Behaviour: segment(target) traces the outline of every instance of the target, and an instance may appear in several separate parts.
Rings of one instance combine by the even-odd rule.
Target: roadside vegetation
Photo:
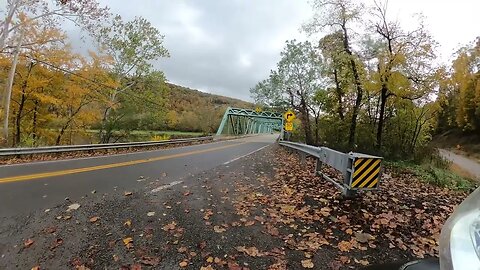
[[[388,161],[383,165],[389,168],[394,172],[398,174],[407,173],[412,174],[422,181],[434,185],[454,190],[466,191],[471,190],[478,185],[471,179],[467,177],[462,176],[455,172],[453,172],[447,167],[441,167],[437,165],[431,164],[416,164],[412,162],[398,161],[394,162]]]
[[[394,164],[411,168],[428,181],[447,186],[463,187],[465,183],[446,172],[442,162],[428,162],[437,158],[432,140],[435,136],[453,130],[457,131],[458,137],[480,133],[480,38],[472,37],[472,43],[460,48],[454,56],[452,63],[439,63],[436,43],[422,17],[413,18],[415,27],[410,29],[403,27],[404,22],[398,21],[393,13],[388,10],[388,1],[376,1],[371,7],[349,0],[336,0],[332,1],[316,0],[312,2],[316,14],[303,25],[304,32],[310,35],[311,41],[302,42],[294,40],[287,41],[276,68],[272,70],[270,76],[251,89],[251,93],[256,102],[266,107],[282,111],[290,107],[298,113],[293,139],[315,145],[323,145],[346,152],[353,151],[383,156]]]

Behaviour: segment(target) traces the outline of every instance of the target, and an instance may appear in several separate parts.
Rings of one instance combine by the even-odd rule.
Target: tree
[[[117,88],[105,90],[105,94],[108,100],[108,104],[104,108],[100,133],[99,135],[101,142],[108,142],[117,122],[111,118],[111,111],[118,108],[119,95],[128,93],[135,95],[134,91],[134,86],[138,79],[150,73],[152,68],[151,62],[162,57],[169,57],[168,52],[163,45],[164,36],[160,34],[159,30],[153,26],[145,18],[137,17],[132,21],[124,22],[118,14],[108,25],[104,25],[94,36],[98,43],[102,52],[108,55],[113,59],[113,63],[109,68],[119,85]]]
[[[24,0],[5,0],[6,7],[2,9],[5,11],[5,17],[0,22],[0,52],[4,52],[4,50],[15,46],[16,42],[11,44],[9,38],[15,32],[21,32],[23,27],[30,25],[32,23],[38,23],[52,27],[58,27],[62,21],[67,20],[74,22],[75,24],[91,30],[95,27],[95,23],[108,15],[108,8],[100,6],[96,0],[57,0],[52,2],[43,0],[36,1]],[[27,16],[29,20],[18,20],[23,16]]]
[[[21,123],[25,107],[35,89],[41,89],[45,84],[45,80],[38,80],[36,74],[35,70],[38,66],[36,59],[42,59],[49,58],[51,62],[60,62],[65,65],[66,58],[71,58],[73,54],[70,51],[68,46],[64,42],[66,36],[61,30],[40,24],[38,21],[32,21],[29,25],[25,24],[23,25],[24,36],[22,44],[19,49],[18,54],[22,59],[21,63],[25,63],[25,67],[24,72],[16,72],[16,75],[20,77],[20,81],[19,85],[21,94],[18,100],[12,99],[18,104],[18,108],[16,108],[14,137],[12,143],[14,146],[20,144],[21,134]],[[4,129],[8,130],[8,121],[4,121]],[[16,63],[10,71],[16,71]],[[20,16],[22,20],[29,20],[24,16]],[[8,81],[13,84],[13,76]],[[6,100],[12,100],[7,95]],[[11,106],[4,108],[8,111]],[[8,112],[4,115],[9,116]],[[6,92],[11,94],[11,91]]]
[[[351,35],[350,30],[351,25],[361,20],[362,12],[364,8],[362,4],[357,4],[350,0],[315,0],[313,3],[313,7],[315,11],[314,16],[310,22],[304,25],[304,29],[311,34],[318,33],[328,28],[332,33],[340,33],[344,51],[348,57],[348,61],[352,72],[353,80],[356,92],[356,97],[352,112],[349,138],[348,143],[350,148],[353,148],[355,144],[355,137],[358,115],[359,113],[364,91],[362,84],[361,73],[361,67],[359,64],[358,57],[353,53],[351,43]]]
[[[402,30],[398,22],[394,21],[389,21],[387,17],[387,1],[383,2],[375,2],[373,13],[376,19],[373,24],[373,28],[379,39],[380,46],[376,48],[376,52],[377,78],[380,89],[380,108],[378,118],[378,122],[376,140],[376,146],[379,151],[382,145],[382,136],[384,128],[385,114],[388,99],[393,96],[411,100],[419,99],[425,96],[433,86],[432,77],[435,72],[433,61],[436,57],[434,51],[435,43],[426,29],[422,21],[419,21],[417,28],[411,31],[406,32]]]
[[[450,71],[445,71],[440,86],[440,91],[438,101],[442,109],[438,118],[437,131],[443,131],[451,129],[458,129],[466,133],[478,133],[480,130],[480,37],[478,37],[475,43],[464,47],[459,50],[453,63]]]
[[[277,65],[277,70],[272,72],[269,79],[256,85],[251,91],[256,103],[273,105],[280,104],[284,104],[298,111],[301,120],[305,135],[306,144],[313,144],[313,139],[310,118],[311,114],[315,109],[312,101],[316,91],[322,87],[321,72],[322,64],[318,53],[310,42],[298,42],[293,40],[287,41],[285,47],[281,54],[281,59]]]
[[[345,103],[345,97],[348,93],[351,86],[351,72],[349,60],[350,56],[345,52],[343,44],[343,35],[340,31],[332,34],[329,34],[322,38],[319,43],[319,47],[321,50],[325,65],[325,77],[329,78],[329,81],[333,83],[333,86],[330,86],[328,90],[333,92],[337,100],[336,110],[341,121],[344,121],[346,110],[348,109]]]
[[[13,58],[11,66],[11,71],[5,84],[5,88],[3,96],[3,142],[8,143],[8,129],[11,92],[18,58],[22,48],[38,44],[44,44],[49,40],[46,41],[42,31],[39,35],[27,34],[28,28],[34,25],[42,25],[46,28],[56,28],[64,20],[69,20],[89,30],[93,29],[96,22],[107,14],[107,8],[101,8],[95,0],[78,0],[66,1],[60,0],[53,3],[46,1],[7,0],[5,10],[5,18],[0,21],[0,52],[13,54]]]

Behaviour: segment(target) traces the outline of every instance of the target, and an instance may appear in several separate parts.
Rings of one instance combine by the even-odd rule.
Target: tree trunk
[[[36,146],[37,144],[36,139],[37,141],[37,123],[38,105],[38,100],[35,100],[34,103],[33,119],[32,124],[32,133],[33,145]]]
[[[355,62],[354,62],[352,58],[351,62],[352,68],[354,74],[355,82],[357,90],[357,94],[355,103],[352,114],[352,118],[350,127],[350,131],[348,145],[350,149],[354,149],[355,145],[355,138],[357,122],[358,115],[363,97],[363,90],[361,86],[360,79],[357,71]]]
[[[13,146],[17,146],[20,144],[21,132],[21,122],[22,114],[26,99],[26,96],[24,92],[22,90],[21,100],[20,100],[18,112],[17,111],[15,122],[15,134],[14,139]]]
[[[88,102],[84,103],[80,103],[79,107],[73,112],[70,114],[69,118],[65,124],[62,128],[56,140],[56,145],[60,145],[61,139],[65,132],[68,128],[70,125],[72,121],[74,121],[75,116],[78,114],[83,107],[84,106],[88,104]]]
[[[350,63],[354,79],[355,86],[357,93],[356,99],[352,114],[352,118],[350,127],[350,131],[348,143],[348,147],[351,149],[354,149],[355,143],[355,136],[357,123],[357,119],[363,97],[363,89],[361,83],[360,78],[355,61],[353,58],[353,54],[350,49],[348,35],[348,31],[345,22],[342,26],[343,34],[343,44],[345,52],[349,55],[350,59]]]
[[[16,117],[16,128],[14,140],[14,146],[16,146],[20,144],[21,136],[21,120],[23,116],[23,110],[27,99],[26,94],[26,89],[28,85],[28,80],[30,76],[33,66],[33,62],[30,62],[28,68],[27,74],[21,87],[21,99],[19,104],[19,108]]]
[[[315,114],[315,145],[320,145],[319,140],[320,139],[319,136],[319,120],[320,114],[319,112],[316,116]]]
[[[9,126],[9,115],[11,98],[14,79],[17,65],[18,61],[18,57],[20,53],[20,47],[23,34],[16,47],[12,64],[8,77],[5,89],[3,100],[4,115],[2,135],[3,135],[3,144],[6,145],[8,144]]]
[[[301,98],[299,110],[300,110],[302,124],[304,128],[306,144],[311,145],[313,144],[312,134],[310,122],[309,113],[307,105],[305,100],[302,96]]]
[[[382,142],[382,138],[384,122],[385,109],[388,96],[388,91],[387,87],[385,83],[382,83],[381,93],[380,106],[380,111],[378,123],[376,141],[376,147],[379,152],[381,150]]]
[[[11,22],[15,13],[18,8],[19,0],[14,0],[9,2],[11,3],[7,5],[8,11],[7,15],[4,20],[3,23],[0,39],[0,52],[3,52],[4,49],[6,44],[6,40],[7,40],[11,29],[10,28]]]
[[[338,107],[338,113],[341,120],[344,120],[344,116],[343,99],[343,94],[342,90],[340,86],[340,83],[338,79],[338,72],[336,66],[334,69],[334,77],[336,88],[337,99],[339,104]]]

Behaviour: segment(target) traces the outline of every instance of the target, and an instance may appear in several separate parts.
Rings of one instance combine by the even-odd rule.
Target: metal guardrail
[[[213,140],[213,136],[206,136],[204,137],[189,138],[183,139],[178,139],[159,141],[136,142],[120,143],[95,144],[79,145],[53,146],[44,147],[26,148],[6,148],[0,149],[0,157],[15,156],[26,155],[39,154],[60,153],[67,152],[90,151],[98,150],[115,149],[142,147],[156,146],[176,144],[194,142],[199,142],[204,141]]]
[[[381,161],[384,159],[381,157],[351,152],[346,154],[326,147],[317,147],[304,144],[286,141],[280,141],[279,144],[297,151],[301,154],[302,160],[304,160],[306,155],[308,155],[316,158],[316,164],[315,173],[323,177],[334,184],[341,189],[343,194],[347,197],[351,197],[355,195],[358,190],[374,190],[378,188],[381,179],[382,167]],[[342,182],[336,181],[329,176],[321,172],[321,168],[325,164],[338,170],[343,176]]]

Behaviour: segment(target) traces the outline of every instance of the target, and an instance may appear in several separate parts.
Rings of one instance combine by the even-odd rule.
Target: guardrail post
[[[300,159],[300,161],[302,165],[306,163],[306,154],[302,152],[299,151]]]

